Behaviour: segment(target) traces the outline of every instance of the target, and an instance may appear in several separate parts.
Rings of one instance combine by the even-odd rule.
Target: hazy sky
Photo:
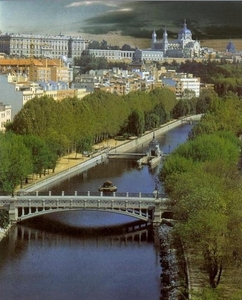
[[[6,1],[0,1],[0,29],[2,32],[25,33],[34,33],[67,34],[82,35],[82,33],[99,34],[105,34],[111,31],[119,31],[126,35],[143,36],[149,34],[153,28],[160,29],[160,30],[166,26],[171,33],[177,33],[177,28],[181,28],[185,18],[189,28],[195,34],[205,32],[209,27],[210,33],[215,26],[217,30],[214,34],[222,33],[225,27],[228,36],[231,32],[227,30],[236,31],[238,35],[242,30],[242,1],[98,1],[92,0],[88,1],[78,0],[10,0]]]

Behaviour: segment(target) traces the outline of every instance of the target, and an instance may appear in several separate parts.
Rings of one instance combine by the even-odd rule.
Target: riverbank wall
[[[101,163],[107,158],[109,153],[114,155],[116,151],[121,152],[126,152],[136,148],[144,143],[151,141],[153,137],[153,134],[159,135],[179,126],[182,124],[200,120],[201,114],[192,116],[181,118],[177,120],[174,120],[160,126],[160,127],[153,130],[145,133],[141,136],[133,139],[124,141],[122,144],[111,148],[111,147],[99,151],[92,155],[86,160],[74,166],[64,170],[51,176],[47,178],[44,178],[32,184],[27,187],[16,192],[19,194],[24,194],[34,192],[39,190],[45,186],[61,180],[69,176],[73,176],[81,171],[83,172],[89,169],[97,164]]]
[[[91,157],[87,160],[80,163],[74,166],[60,172],[52,175],[51,177],[45,178],[37,182],[32,184],[28,187],[20,190],[16,193],[18,194],[22,194],[29,193],[37,191],[45,186],[53,183],[69,176],[76,175],[74,174],[80,172],[80,170],[84,172],[85,171],[94,166],[97,164],[102,163],[107,158],[107,154],[105,151],[95,156]]]

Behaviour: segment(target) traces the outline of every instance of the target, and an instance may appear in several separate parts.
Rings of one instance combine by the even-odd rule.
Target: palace
[[[67,36],[60,33],[59,35],[49,35],[45,34],[41,35],[37,34],[21,34],[7,33],[5,34],[0,34],[0,52],[7,54],[5,55],[13,56],[31,58],[36,57],[59,58],[62,56],[69,58],[80,57],[82,52],[86,48],[87,44],[83,38],[79,36]]]

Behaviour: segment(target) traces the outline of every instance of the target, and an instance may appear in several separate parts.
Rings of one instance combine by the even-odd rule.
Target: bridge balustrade
[[[129,215],[145,221],[152,221],[157,223],[161,221],[162,212],[167,210],[166,204],[167,200],[166,198],[154,197],[153,193],[119,193],[115,192],[106,194],[102,192],[96,193],[86,192],[84,196],[79,195],[76,191],[74,195],[65,195],[64,192],[56,196],[51,194],[51,192],[42,195],[37,192],[33,195],[32,193],[18,196],[13,198],[5,196],[0,196],[0,206],[1,206],[9,211],[10,218],[12,222],[16,222],[39,215],[54,212],[66,210],[92,210],[109,211]]]
[[[137,198],[135,197],[146,198],[153,198],[155,194],[151,193],[131,192],[104,192],[96,191],[98,192],[84,191],[76,191],[74,192],[74,196],[97,196],[104,197],[109,196],[118,197]],[[51,191],[45,192],[47,191],[43,192],[35,191],[37,192],[26,192],[18,193],[17,196],[60,196],[60,194]],[[69,194],[63,191],[61,194],[62,197],[63,196],[72,196],[73,194]]]

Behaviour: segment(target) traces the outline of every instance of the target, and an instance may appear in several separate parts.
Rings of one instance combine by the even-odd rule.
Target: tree
[[[24,136],[24,142],[26,146],[29,150],[32,156],[33,166],[33,172],[41,177],[43,170],[45,173],[45,171],[49,166],[53,169],[57,162],[58,157],[56,153],[52,152],[51,152],[50,148],[48,148],[45,142],[42,138],[32,135],[28,135]]]
[[[160,124],[160,120],[158,115],[154,113],[147,113],[145,116],[145,129],[148,130],[158,127]]]
[[[175,106],[172,112],[174,118],[178,118],[184,116],[186,116],[190,114],[190,104],[188,100],[186,99],[181,99],[183,100],[179,100],[179,101]]]
[[[135,135],[139,136],[144,132],[145,124],[144,114],[142,111],[138,110],[132,112],[129,118],[128,128],[128,132]]]
[[[25,146],[22,137],[14,134],[10,132],[5,134],[0,134],[0,159],[1,163],[0,168],[0,184],[2,188],[6,193],[11,193],[14,197],[14,191],[17,186],[21,184],[24,179],[33,171],[32,159],[31,155],[29,151]]]

